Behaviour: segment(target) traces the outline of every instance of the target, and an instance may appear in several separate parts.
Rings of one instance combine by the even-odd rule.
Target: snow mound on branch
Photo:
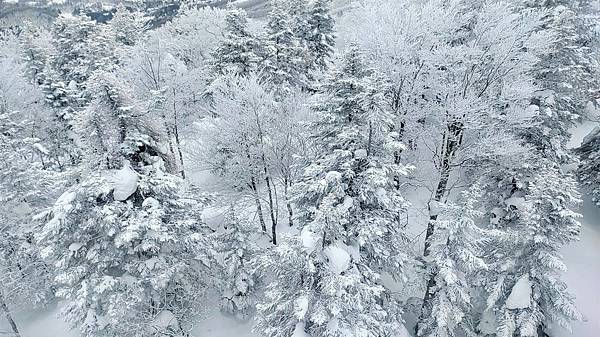
[[[510,207],[511,206],[515,207],[517,209],[525,209],[525,205],[526,201],[524,198],[520,197],[512,197],[505,200],[505,204]]]
[[[300,235],[301,239],[302,245],[305,251],[309,253],[314,251],[319,240],[319,238],[311,231],[306,228],[303,228]]]
[[[336,171],[330,171],[326,174],[325,179],[327,183],[330,183],[336,182],[340,180],[341,180],[341,173],[340,173]]]
[[[294,309],[296,318],[300,319],[304,319],[308,310],[309,303],[308,299],[306,295],[303,295],[295,300],[295,307]]]
[[[352,207],[354,203],[354,199],[353,198],[349,196],[345,196],[344,199],[343,203],[338,205],[337,207],[340,212],[348,212]]]
[[[83,247],[83,244],[78,242],[74,242],[76,243],[71,243],[68,248],[70,252],[76,252],[81,248]]]
[[[359,159],[366,158],[367,156],[367,150],[365,149],[357,149],[359,150],[355,150],[354,155],[355,153],[355,158]]]
[[[142,207],[145,208],[156,208],[160,207],[160,202],[154,198],[150,197],[147,198],[143,200]]]
[[[113,188],[113,196],[115,200],[119,201],[123,201],[130,197],[137,189],[138,177],[137,173],[130,168],[129,165],[126,165],[121,169],[113,172],[109,175],[107,180],[109,181]]]
[[[530,307],[530,301],[532,289],[531,290],[532,285],[528,274],[525,274],[518,279],[511,292],[507,300],[506,304],[506,308],[511,309],[522,309]]]
[[[339,274],[347,270],[350,264],[351,258],[350,254],[345,250],[339,247],[335,246],[330,246],[325,249],[325,254],[328,259],[330,269],[334,274]]]

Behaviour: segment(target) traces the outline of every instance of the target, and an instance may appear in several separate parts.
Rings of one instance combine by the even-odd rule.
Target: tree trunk
[[[289,226],[292,227],[293,225],[293,209],[292,209],[289,197],[288,190],[289,178],[286,176],[284,179],[284,195],[286,203],[286,205],[288,213],[288,218]]]
[[[264,220],[264,219],[261,205],[257,187],[256,182],[254,177],[251,177],[251,188],[253,191],[253,193],[257,210],[260,225],[263,232],[263,233],[267,233],[266,224]]]
[[[2,309],[8,322],[16,337],[21,337],[20,333],[16,324],[13,318],[12,317],[11,313],[6,304],[4,298],[3,294],[0,292],[0,306]]]
[[[182,156],[181,144],[178,129],[178,116],[176,108],[175,95],[175,90],[173,87],[173,101],[174,123],[174,127],[173,125],[176,145],[177,150],[179,159],[180,171],[182,178],[185,179],[186,177],[184,167],[183,154]]]
[[[442,200],[448,191],[448,183],[451,170],[451,163],[455,156],[458,149],[462,143],[463,125],[461,122],[450,122],[443,136],[443,144],[440,165],[440,178],[436,187],[435,193],[432,201],[436,203],[436,207]],[[437,273],[433,272],[428,279],[420,316],[419,323],[416,327],[416,333],[418,333],[420,323],[428,314],[427,310],[430,302],[434,294],[433,290],[436,285],[435,277]],[[427,227],[423,256],[426,257],[430,255],[431,242],[435,229],[435,223],[438,217],[437,210],[433,215],[429,205],[430,217]]]
[[[277,219],[274,210],[274,204],[273,200],[271,184],[271,180],[266,167],[264,164],[263,166],[265,174],[265,180],[267,188],[268,194],[269,204],[269,208],[272,225],[271,226],[272,238],[272,242],[275,246],[277,243],[276,235]]]

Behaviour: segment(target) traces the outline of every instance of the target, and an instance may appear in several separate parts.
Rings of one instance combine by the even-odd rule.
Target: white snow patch
[[[158,208],[160,205],[159,201],[154,198],[150,197],[147,198],[143,200],[142,207],[145,208]]]
[[[298,322],[295,327],[295,329],[291,337],[309,337],[311,336],[307,334],[304,329],[305,329],[305,323],[303,322]]]
[[[325,250],[325,254],[328,258],[330,270],[335,274],[339,274],[348,269],[350,264],[351,258],[350,254],[345,250],[337,246],[328,246]]]
[[[83,244],[78,242],[77,242],[70,244],[68,248],[70,250],[68,251],[74,252],[78,251],[82,246],[83,248]]]
[[[340,173],[336,171],[329,171],[326,175],[325,180],[329,183],[336,182],[340,180],[341,180],[341,173]]]
[[[130,168],[129,165],[126,165],[121,169],[113,172],[109,175],[108,180],[111,184],[113,188],[113,195],[115,200],[119,201],[123,201],[130,197],[137,189],[138,177],[137,173]]]
[[[40,152],[45,155],[47,155],[49,154],[49,150],[46,147],[39,143],[35,143],[34,145],[33,143],[33,147]]]
[[[522,309],[530,307],[530,302],[532,289],[531,288],[532,285],[528,274],[525,274],[518,279],[511,292],[507,300],[506,305],[506,309]]]
[[[367,151],[364,149],[359,149],[354,152],[355,158],[359,159],[368,157],[367,156]]]
[[[163,310],[154,318],[151,324],[152,328],[158,332],[162,331],[170,327],[177,329],[179,326],[177,319],[171,311],[167,310]]]
[[[482,334],[487,335],[492,335],[496,334],[497,330],[497,326],[496,321],[497,320],[496,316],[492,310],[485,310],[481,316],[481,320],[477,327]]]
[[[308,229],[307,228],[303,228],[300,235],[303,247],[305,251],[310,253],[314,251],[319,240],[319,237],[318,237],[312,232]]]
[[[513,206],[518,209],[524,209],[525,205],[525,199],[520,197],[512,197],[505,200],[505,204],[510,207],[511,206]]]
[[[295,309],[294,307],[295,313],[295,317],[299,319],[304,319],[308,310],[309,303],[308,299],[306,295],[303,295],[295,300]]]
[[[343,245],[342,248],[351,256],[354,261],[358,261],[361,259],[360,252],[360,248],[357,244],[349,246],[350,245]]]
[[[441,210],[441,203],[435,200],[432,200],[429,204],[429,212],[430,216],[438,216]]]
[[[600,263],[598,263],[600,255],[600,208],[596,206],[589,195],[584,195],[584,204],[582,210],[584,216],[582,222],[583,228],[579,241],[573,243],[561,250],[568,269],[564,274],[564,279],[570,290],[576,297],[575,304],[584,316],[583,321],[572,323],[572,332],[556,326],[549,331],[551,336],[556,337],[597,337],[600,330],[600,311],[598,307],[600,300],[600,294],[597,290],[600,277]]]
[[[354,199],[353,198],[349,196],[345,196],[343,203],[337,206],[338,210],[341,212],[348,212],[351,207],[353,206],[354,202],[353,203]]]

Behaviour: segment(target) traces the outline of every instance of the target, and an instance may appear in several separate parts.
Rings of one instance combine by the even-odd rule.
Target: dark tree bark
[[[263,232],[263,233],[267,233],[266,225],[263,214],[257,187],[256,182],[254,177],[251,177],[251,181],[250,186],[253,192],[253,194],[257,210],[260,225]]]
[[[288,188],[290,182],[289,181],[290,179],[286,176],[284,179],[284,195],[286,203],[286,207],[288,212],[288,218],[289,226],[292,227],[294,223],[293,222],[293,211],[289,197]]]
[[[463,123],[458,121],[453,121],[448,124],[443,136],[443,145],[440,163],[440,178],[436,187],[435,193],[432,201],[437,204],[440,203],[448,191],[448,183],[451,170],[451,165],[452,161],[455,157],[457,151],[462,143],[463,129]],[[437,274],[433,272],[428,279],[420,316],[419,322],[423,320],[428,314],[428,310],[430,302],[434,294],[436,283],[435,278]],[[431,242],[435,230],[435,226],[438,216],[437,212],[431,215],[431,205],[429,206],[430,216],[427,227],[423,255],[425,257],[430,256]],[[417,333],[419,328],[419,324],[416,325]]]
[[[6,318],[13,332],[16,337],[21,337],[20,333],[15,321],[14,320],[10,311],[5,302],[3,294],[0,291],[0,306],[5,315]]]

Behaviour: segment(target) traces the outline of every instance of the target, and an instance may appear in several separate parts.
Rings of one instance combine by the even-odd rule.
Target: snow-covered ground
[[[54,308],[44,312],[20,312],[15,315],[15,320],[21,331],[21,337],[75,337],[79,336],[78,332],[69,328],[68,324],[64,323],[57,315],[58,310]],[[192,336],[197,337],[260,337],[252,333],[252,321],[244,322],[222,315],[218,308],[218,304],[214,302],[214,305],[210,305],[211,309],[194,327],[192,331]],[[11,331],[2,314],[0,321],[0,336],[13,336],[7,332]]]
[[[583,228],[580,241],[565,248],[563,254],[568,270],[563,276],[571,291],[576,297],[576,304],[584,317],[584,321],[573,323],[573,333],[557,329],[551,337],[600,337],[600,221],[600,208],[596,206],[589,196],[584,195],[584,203],[581,211],[584,216],[582,220]]]
[[[580,241],[564,248],[563,253],[564,259],[568,269],[564,276],[566,282],[570,290],[576,297],[576,304],[584,317],[584,321],[573,323],[573,333],[560,329],[555,329],[551,337],[600,337],[600,215],[600,206],[595,205],[590,196],[583,191],[583,203],[580,213],[584,214],[581,220],[583,228],[580,237]],[[572,130],[572,137],[568,147],[573,148],[579,147],[585,136],[598,126],[598,122],[584,122]]]
[[[584,321],[573,323],[573,333],[557,328],[550,332],[551,337],[600,337],[600,207],[596,206],[589,195],[583,193],[584,202],[580,211],[584,215],[581,220],[583,227],[580,241],[564,248],[563,254],[568,270],[564,276],[570,290],[576,297],[576,303],[584,317]],[[69,329],[68,325],[61,321],[57,316],[57,310],[53,309],[45,312],[18,312],[15,318],[22,332],[22,337],[74,337],[78,336],[77,332]],[[220,314],[217,304],[207,306],[213,308],[197,323],[192,332],[192,336],[197,337],[209,336],[214,337],[259,337],[252,333],[252,322],[242,322]],[[599,123],[587,122],[572,130],[573,136],[569,146],[574,149],[580,145],[584,137],[596,127]],[[206,222],[217,224],[222,216],[222,210],[209,208],[205,214]],[[10,330],[2,314],[0,321],[0,335]],[[212,180],[207,176],[197,173],[193,175],[197,180]],[[289,228],[285,225],[280,226],[281,232],[288,232]],[[412,214],[410,218],[420,218],[419,214]],[[415,212],[424,212],[423,207],[419,207]]]

